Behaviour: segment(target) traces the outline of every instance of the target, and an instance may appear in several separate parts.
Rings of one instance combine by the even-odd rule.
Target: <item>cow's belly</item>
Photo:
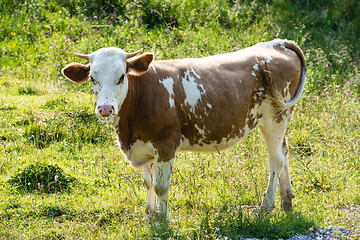
[[[237,135],[233,138],[223,137],[221,141],[210,141],[210,143],[203,143],[205,142],[209,142],[208,140],[204,140],[200,139],[198,143],[192,144],[190,142],[187,138],[184,137],[179,149],[180,151],[184,151],[205,152],[213,152],[227,149],[233,146],[237,143],[250,132],[251,129],[247,128],[242,130],[242,134]]]

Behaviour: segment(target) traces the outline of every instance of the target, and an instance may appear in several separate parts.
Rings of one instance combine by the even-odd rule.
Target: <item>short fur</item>
[[[133,166],[143,168],[144,180],[148,190],[146,213],[151,219],[157,214],[162,219],[168,219],[167,195],[169,190],[172,168],[177,152],[182,150],[197,151],[217,151],[230,147],[258,126],[268,148],[269,160],[269,177],[268,186],[262,204],[263,209],[270,210],[275,206],[275,195],[279,184],[282,205],[283,209],[291,210],[293,195],[290,182],[288,163],[288,149],[285,134],[292,115],[293,107],[299,99],[304,88],[306,73],[306,62],[302,52],[295,42],[285,40],[275,40],[271,42],[261,43],[237,52],[200,58],[160,61],[153,61],[153,54],[145,53],[137,57],[127,59],[127,54],[121,50],[113,48],[99,50],[89,55],[91,60],[90,67],[78,64],[70,64],[62,72],[70,80],[78,83],[84,81],[92,66],[100,66],[93,73],[98,76],[96,85],[99,91],[108,90],[101,100],[103,105],[96,108],[108,107],[115,103],[113,121],[121,148]],[[120,99],[109,99],[109,95],[121,89],[126,95],[113,95]],[[115,84],[126,71],[128,73],[122,84]],[[112,68],[114,61],[118,64]],[[97,98],[100,93],[95,93]],[[158,200],[156,205],[155,195]]]

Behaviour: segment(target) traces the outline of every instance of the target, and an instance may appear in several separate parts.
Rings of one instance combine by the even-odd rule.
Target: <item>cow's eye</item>
[[[122,74],[118,81],[115,83],[118,85],[122,83],[124,79],[125,75],[126,74]]]

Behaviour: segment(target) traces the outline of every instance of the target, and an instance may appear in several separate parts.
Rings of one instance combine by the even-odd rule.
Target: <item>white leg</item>
[[[159,220],[164,221],[169,221],[168,204],[168,193],[170,185],[171,180],[171,176],[174,160],[175,159],[173,159],[169,161],[159,161],[159,158],[156,159],[155,168],[155,177],[153,183],[156,195],[157,195],[158,199],[158,211]]]
[[[292,191],[290,177],[289,173],[288,152],[287,140],[284,138],[282,147],[282,151],[284,155],[284,163],[283,168],[280,175],[280,179],[279,190],[281,198],[281,208],[287,211],[292,210],[292,198],[294,198],[293,192]]]
[[[156,211],[156,196],[153,185],[153,181],[155,173],[155,170],[154,161],[151,161],[144,165],[142,169],[143,171],[143,176],[145,185],[147,188],[147,194],[146,213],[146,217],[150,220],[153,218]]]
[[[275,206],[276,189],[279,184],[279,179],[284,165],[285,159],[284,154],[282,150],[283,141],[287,126],[287,124],[283,123],[276,123],[272,122],[274,123],[265,127],[260,126],[260,130],[266,143],[268,149],[269,171],[269,176],[268,185],[262,204],[262,209],[266,211],[271,211]]]

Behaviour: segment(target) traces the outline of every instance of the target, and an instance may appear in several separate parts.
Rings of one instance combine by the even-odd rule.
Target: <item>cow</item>
[[[281,198],[281,207],[285,210],[291,210],[293,194],[290,181],[288,159],[288,144],[285,136],[295,104],[299,101],[304,88],[306,76],[306,62],[303,52],[294,41],[276,39],[269,42],[263,42],[235,52],[199,58],[154,61],[154,54],[147,52],[138,55],[142,50],[128,54],[118,47],[102,48],[90,54],[74,54],[90,62],[89,64],[71,63],[62,70],[63,75],[72,82],[81,83],[91,80],[96,100],[95,112],[100,118],[100,122],[114,125],[121,150],[133,167],[142,167],[143,178],[147,189],[146,218],[157,221],[169,221],[168,204],[168,195],[174,160],[178,151],[192,151],[201,152],[218,151],[231,147],[244,137],[253,129],[258,126],[268,150],[269,175],[267,188],[261,206],[264,211],[271,211],[275,206],[275,198],[278,185]]]

